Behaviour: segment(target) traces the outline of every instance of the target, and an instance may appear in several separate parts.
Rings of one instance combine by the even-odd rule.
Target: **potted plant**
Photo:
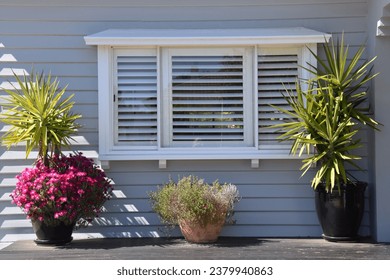
[[[150,196],[153,210],[159,215],[164,223],[171,225],[179,225],[182,233],[187,241],[197,243],[207,243],[216,241],[225,222],[232,222],[234,203],[238,201],[239,195],[236,186],[231,184],[220,184],[217,180],[211,184],[206,183],[203,179],[191,175],[180,179],[177,183],[171,180],[155,191],[150,193]]]
[[[38,149],[38,155],[33,167],[24,169],[17,177],[16,189],[11,194],[12,202],[21,208],[31,220],[37,237],[35,242],[39,244],[63,244],[71,241],[74,228],[88,223],[99,213],[104,202],[109,199],[112,188],[109,180],[103,171],[90,160],[79,153],[67,155],[62,154],[61,147],[70,145],[70,141],[79,127],[75,122],[80,116],[71,113],[73,94],[64,99],[65,89],[59,90],[57,78],[52,81],[50,74],[47,78],[42,74],[20,77],[15,76],[18,86],[11,90],[4,89],[8,94],[4,99],[3,110],[0,116],[0,120],[11,127],[1,138],[2,142],[9,147],[21,142],[26,143],[26,159],[33,149]]]
[[[351,167],[361,169],[356,163],[361,157],[353,152],[362,146],[359,132],[364,125],[377,130],[380,124],[368,115],[369,111],[367,105],[367,83],[377,75],[371,72],[371,65],[375,58],[362,62],[362,55],[364,51],[363,45],[350,58],[349,47],[344,44],[344,35],[339,41],[331,40],[324,45],[325,54],[324,58],[312,52],[317,61],[317,66],[309,65],[308,69],[314,76],[310,81],[296,81],[296,90],[285,92],[284,97],[290,109],[272,106],[286,116],[288,120],[272,127],[282,129],[281,141],[292,141],[291,154],[306,155],[301,168],[303,175],[315,166],[317,169],[312,180],[312,186],[315,190],[316,208],[319,220],[323,230],[323,237],[328,240],[335,241],[356,239],[363,214],[364,206],[364,193],[367,183],[358,181],[350,171]]]

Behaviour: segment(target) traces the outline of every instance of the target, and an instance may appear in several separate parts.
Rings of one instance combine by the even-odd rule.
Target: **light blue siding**
[[[0,49],[0,71],[4,68],[32,69],[49,72],[58,77],[62,86],[68,85],[69,93],[75,93],[76,104],[74,111],[83,115],[80,131],[81,143],[74,148],[96,153],[98,145],[97,76],[97,51],[95,47],[85,45],[84,36],[112,28],[239,28],[304,27],[327,33],[340,34],[343,30],[351,47],[355,48],[367,38],[367,0],[324,0],[320,1],[308,0],[195,0],[191,1],[171,0],[140,0],[136,1],[118,0],[107,1],[99,0],[69,1],[51,0],[3,0],[0,4],[0,42],[4,45]],[[75,237],[139,237],[162,236],[160,220],[152,211],[148,199],[148,192],[172,178],[192,173],[211,181],[218,180],[237,184],[242,197],[236,208],[236,224],[225,227],[222,234],[226,236],[294,236],[320,236],[321,232],[314,209],[313,191],[309,187],[309,177],[300,178],[299,160],[262,160],[258,169],[251,168],[250,161],[240,160],[213,161],[168,161],[168,169],[158,169],[158,161],[122,162],[112,162],[107,174],[115,183],[114,197],[106,204],[104,213],[89,227],[76,232]],[[18,208],[11,204],[9,195],[15,184],[14,176],[34,161],[23,159],[23,145],[8,151],[2,146],[0,152],[0,241],[34,238],[30,224]],[[369,207],[368,200],[361,234],[370,235]],[[367,149],[362,149],[363,159],[360,164],[366,169],[369,161]],[[370,177],[368,173],[362,174],[354,170],[365,181]],[[0,76],[0,83],[9,78]]]

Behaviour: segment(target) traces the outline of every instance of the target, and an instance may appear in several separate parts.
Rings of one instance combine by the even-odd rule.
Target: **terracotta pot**
[[[225,219],[222,219],[219,223],[208,224],[203,227],[198,224],[194,224],[190,222],[185,221],[181,221],[179,224],[182,233],[185,238],[188,242],[195,243],[210,243],[215,242],[218,238],[223,226],[225,222]]]

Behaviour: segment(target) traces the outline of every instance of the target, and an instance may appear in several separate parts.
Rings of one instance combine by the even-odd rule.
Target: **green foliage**
[[[69,146],[72,136],[80,126],[74,123],[81,116],[70,113],[74,102],[71,101],[73,94],[65,99],[64,95],[67,88],[59,89],[57,78],[52,81],[51,74],[46,78],[42,73],[37,75],[25,76],[22,79],[15,75],[19,89],[16,87],[12,90],[3,89],[9,94],[3,99],[7,101],[2,104],[3,110],[0,116],[0,120],[11,127],[1,138],[2,142],[9,147],[21,142],[26,142],[26,159],[33,149],[38,148],[38,157],[46,161],[49,154],[58,153],[64,145]]]
[[[234,203],[238,201],[238,192],[236,186],[229,184],[220,184],[217,180],[210,185],[204,182],[205,181],[194,176],[188,176],[182,178],[176,183],[172,180],[165,184],[156,191],[149,194],[152,204],[153,210],[161,217],[162,221],[168,224],[178,224],[182,219],[201,226],[212,223],[217,223],[224,219],[232,219]]]
[[[360,63],[364,49],[363,45],[349,60],[349,47],[345,46],[343,37],[335,46],[332,40],[324,46],[325,59],[312,52],[317,61],[318,67],[311,66],[309,70],[315,77],[308,81],[296,81],[296,91],[288,91],[283,95],[292,110],[288,110],[275,106],[274,108],[290,117],[289,121],[273,126],[280,129],[284,132],[281,136],[282,141],[294,141],[290,153],[302,156],[305,152],[308,156],[302,160],[303,164],[301,168],[304,175],[312,166],[317,165],[318,169],[312,181],[312,187],[316,188],[320,183],[324,183],[327,191],[331,192],[336,185],[339,189],[342,183],[353,182],[346,168],[347,163],[358,168],[355,161],[361,158],[352,152],[361,146],[361,140],[356,136],[363,124],[378,130],[379,123],[366,114],[370,111],[365,105],[367,100],[366,83],[376,76],[368,68],[374,59]]]

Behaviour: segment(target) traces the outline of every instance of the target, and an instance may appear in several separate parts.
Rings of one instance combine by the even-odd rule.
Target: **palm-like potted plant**
[[[216,241],[225,222],[232,222],[234,203],[238,201],[239,195],[236,186],[231,184],[220,184],[217,180],[211,184],[207,183],[202,179],[192,175],[179,179],[177,183],[171,180],[156,191],[150,193],[153,210],[157,213],[165,224],[172,225],[179,225],[182,233],[187,241],[197,243],[208,243]]]
[[[272,106],[289,117],[289,121],[273,126],[282,130],[281,141],[292,141],[291,154],[305,155],[301,169],[305,175],[315,165],[317,169],[312,181],[312,186],[315,190],[316,204],[317,213],[323,230],[323,237],[328,240],[350,240],[356,238],[363,214],[364,204],[364,193],[367,183],[361,182],[354,177],[349,170],[353,168],[361,169],[355,162],[362,158],[354,152],[363,145],[358,133],[364,125],[377,130],[379,123],[369,116],[369,110],[367,105],[367,83],[377,75],[371,72],[373,59],[361,62],[364,46],[360,47],[355,54],[349,57],[349,48],[344,42],[344,36],[334,44],[334,39],[324,45],[325,55],[324,59],[312,52],[317,61],[317,66],[310,65],[306,69],[313,74],[313,79],[306,81],[296,81],[296,90],[285,92],[284,97],[290,109]]]
[[[70,242],[72,233],[74,228],[88,223],[99,213],[104,202],[109,199],[112,188],[109,180],[103,171],[91,160],[79,153],[72,155],[64,155],[61,151],[63,146],[69,147],[73,136],[80,126],[74,122],[82,116],[71,113],[73,95],[65,98],[66,88],[59,90],[57,79],[52,80],[51,76],[46,77],[42,74],[21,77],[15,76],[18,85],[12,90],[4,89],[8,94],[4,99],[0,120],[11,127],[1,138],[2,142],[9,147],[21,142],[26,144],[26,159],[35,148],[39,151],[33,167],[24,169],[17,177],[16,189],[11,194],[12,202],[22,208],[32,222],[34,230],[37,236],[36,243],[41,244],[61,244]]]

